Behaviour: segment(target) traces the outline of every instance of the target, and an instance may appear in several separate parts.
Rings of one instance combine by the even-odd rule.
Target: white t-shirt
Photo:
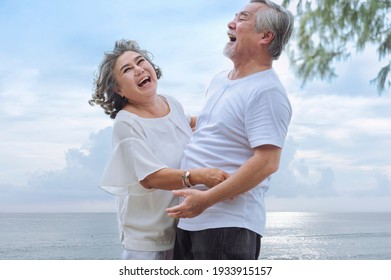
[[[282,147],[284,142],[291,117],[291,107],[284,88],[274,70],[270,70],[259,72],[237,80],[228,80],[228,71],[219,74],[212,81],[207,92],[208,99],[205,106],[200,113],[197,119],[196,129],[190,142],[186,147],[181,166],[182,170],[203,167],[214,167],[219,168],[231,174],[235,173],[253,154],[252,148],[267,144]],[[189,219],[180,219],[178,227],[192,231],[203,230],[208,228],[235,227],[246,228],[262,235],[265,227],[265,215],[264,194],[269,186],[269,178],[250,191],[238,196],[234,199],[218,203],[207,209],[199,216]],[[199,189],[206,189],[206,186],[194,186]]]
[[[143,118],[124,110],[120,111],[117,115],[113,127],[113,152],[107,164],[101,180],[100,185],[103,189],[118,196],[118,213],[121,241],[125,249],[147,251],[160,251],[172,249],[174,245],[176,221],[168,217],[165,211],[166,208],[177,204],[177,200],[170,191],[151,189],[145,189],[139,182],[149,175],[165,167],[179,168],[184,148],[191,136],[192,132],[189,123],[184,114],[182,106],[173,97],[165,96],[170,108],[170,113],[162,118]]]

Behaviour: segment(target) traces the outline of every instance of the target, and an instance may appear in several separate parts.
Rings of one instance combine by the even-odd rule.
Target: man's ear
[[[260,35],[260,43],[263,44],[268,44],[274,39],[275,35],[274,33],[270,31],[265,31],[267,32],[261,32]]]

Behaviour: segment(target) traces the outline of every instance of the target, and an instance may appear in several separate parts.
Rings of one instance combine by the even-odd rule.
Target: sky
[[[0,212],[115,212],[115,199],[98,187],[100,177],[111,150],[111,120],[100,107],[92,107],[88,103],[93,87],[93,79],[104,52],[112,50],[116,39],[133,39],[154,55],[153,61],[163,69],[163,76],[159,82],[158,93],[175,96],[181,103],[187,113],[194,115],[202,108],[206,87],[215,74],[232,67],[231,62],[221,54],[227,38],[227,24],[238,10],[248,3],[243,0],[232,1],[210,0],[188,1],[171,0],[167,1],[149,0],[140,1],[120,0],[109,1],[43,0],[0,0]],[[378,59],[375,48],[371,45],[361,53],[353,53],[348,60],[334,64],[338,77],[331,81],[309,81],[304,87],[294,72],[285,53],[273,66],[287,90],[293,109],[293,116],[283,152],[279,171],[272,176],[271,186],[267,196],[267,210],[272,211],[391,211],[391,92],[386,92],[379,96],[369,81],[375,77],[382,64]]]

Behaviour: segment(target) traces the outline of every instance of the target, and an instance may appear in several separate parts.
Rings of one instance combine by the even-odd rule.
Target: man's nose
[[[234,18],[233,20],[232,20],[227,24],[229,25],[227,25],[230,30],[234,30],[236,27],[236,23]]]

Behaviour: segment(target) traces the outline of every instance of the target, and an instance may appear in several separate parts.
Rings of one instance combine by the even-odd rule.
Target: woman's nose
[[[141,75],[144,71],[144,69],[142,67],[136,66],[134,69],[136,76],[137,76]]]

